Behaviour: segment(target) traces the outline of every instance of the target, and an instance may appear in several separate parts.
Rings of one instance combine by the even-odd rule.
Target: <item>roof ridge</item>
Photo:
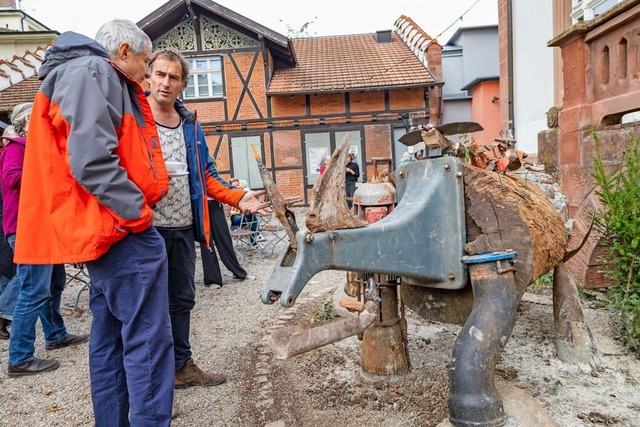
[[[12,75],[12,74],[4,70],[0,70],[0,92],[25,80],[37,74],[43,61],[44,55],[49,48],[54,44],[48,41],[46,47],[38,45],[34,51],[26,49],[23,56],[13,55],[13,57],[10,61],[2,59],[0,59],[0,65],[4,64],[9,69],[16,73]]]
[[[409,17],[405,15],[401,15],[394,23],[395,31],[413,53],[422,63],[427,69],[429,68],[428,59],[426,53],[427,47],[434,43],[436,43],[439,47],[439,43],[429,35]]]

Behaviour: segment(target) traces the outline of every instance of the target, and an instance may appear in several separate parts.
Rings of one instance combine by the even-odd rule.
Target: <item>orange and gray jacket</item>
[[[17,226],[15,262],[27,264],[49,264],[79,262],[97,259],[115,243],[131,232],[140,232],[149,228],[153,221],[152,207],[168,192],[168,178],[152,113],[142,88],[111,61],[106,51],[94,40],[68,31],[61,35],[47,53],[39,73],[43,82],[35,98],[27,140]]]

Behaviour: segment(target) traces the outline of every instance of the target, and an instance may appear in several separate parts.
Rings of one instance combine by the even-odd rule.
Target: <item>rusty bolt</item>
[[[310,243],[314,241],[314,235],[311,233],[307,232],[305,235],[305,241],[306,243]]]
[[[448,277],[449,280],[451,281],[455,281],[456,279],[456,275],[452,273],[450,273]]]
[[[406,177],[405,176],[405,172],[404,171],[400,171],[399,173],[399,177],[402,178]]]
[[[446,172],[449,172],[451,169],[451,165],[449,164],[445,164],[444,168]]]

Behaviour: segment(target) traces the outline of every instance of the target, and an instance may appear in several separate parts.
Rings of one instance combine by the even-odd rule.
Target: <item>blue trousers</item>
[[[107,253],[97,260],[86,263],[91,282],[90,291],[90,308],[93,314],[93,320],[89,348],[89,363],[95,422],[96,427],[129,426],[169,426],[171,421],[174,379],[173,346],[168,306],[167,279],[167,261],[164,242],[154,227],[143,232],[128,235],[122,240],[113,245]]]
[[[231,223],[230,229],[233,230],[237,229],[239,227],[250,230],[255,233],[250,236],[250,244],[254,246],[257,242],[256,239],[256,235],[258,231],[259,227],[259,220],[256,214],[247,213],[242,215],[237,214],[230,217]]]
[[[40,318],[46,343],[54,343],[67,337],[67,332],[60,311],[61,294],[64,288],[66,276],[63,265],[33,265],[17,264],[16,269],[16,275],[7,286],[3,295],[17,291],[14,295],[14,299],[9,298],[3,310],[13,315],[9,348],[9,365],[14,366],[31,361],[35,356],[35,326],[38,318]],[[15,234],[8,236],[9,243],[13,250],[15,247]]]

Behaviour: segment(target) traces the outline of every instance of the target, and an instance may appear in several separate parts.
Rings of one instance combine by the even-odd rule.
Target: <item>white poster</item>
[[[329,156],[329,151],[328,147],[310,147],[308,150],[308,163],[310,170],[310,174],[320,174],[320,167],[323,163],[323,159]]]

